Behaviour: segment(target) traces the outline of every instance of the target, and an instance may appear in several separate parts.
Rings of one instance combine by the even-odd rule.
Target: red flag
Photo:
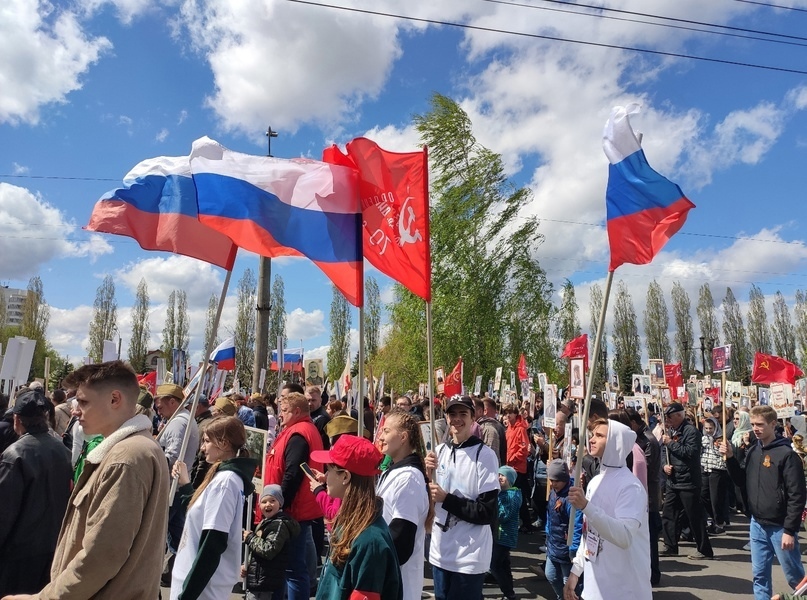
[[[584,370],[588,371],[588,362],[589,358],[588,347],[588,338],[587,334],[582,334],[567,343],[560,358],[584,358]]]
[[[664,367],[666,381],[671,391],[671,395],[672,399],[677,400],[678,398],[678,387],[683,387],[683,375],[681,362],[674,364],[665,364]]]
[[[524,381],[528,379],[528,371],[525,357],[523,352],[520,357],[517,370],[518,370],[518,377],[520,381]]]
[[[149,392],[153,395],[156,393],[156,385],[157,371],[152,371],[142,375],[137,375],[138,383],[146,386]]]
[[[462,372],[463,364],[461,356],[459,361],[445,380],[444,385],[444,392],[446,396],[450,397],[454,395],[460,395],[462,392]]]
[[[793,363],[780,357],[765,354],[757,352],[755,353],[752,378],[752,383],[788,383],[794,386],[796,378],[803,376],[804,374],[800,368]]]
[[[427,152],[397,153],[384,150],[371,140],[359,137],[348,143],[346,156],[335,145],[323,151],[323,161],[356,168],[359,172],[363,227],[363,242],[364,256],[371,264],[427,302],[431,300],[431,273],[429,229],[428,172]]]

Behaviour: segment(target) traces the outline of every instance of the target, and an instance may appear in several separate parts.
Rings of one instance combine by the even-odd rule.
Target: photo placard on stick
[[[557,400],[557,385],[547,383],[544,388],[544,409],[543,424],[545,429],[550,428],[554,428],[556,424]]]
[[[664,366],[664,361],[660,359],[649,359],[649,367],[651,386],[661,386],[666,385]]]
[[[503,367],[497,367],[495,374],[493,386],[493,390],[497,391],[501,389],[502,375]]]
[[[731,352],[731,344],[715,347],[712,352],[712,373],[719,373],[731,371],[731,362],[732,357]]]
[[[263,470],[265,463],[268,442],[267,441],[268,432],[262,429],[248,426],[245,426],[246,434],[246,447],[249,453],[250,458],[256,459],[258,462],[253,478],[253,483],[257,489],[262,489],[263,483]]]
[[[581,358],[573,358],[569,359],[570,386],[569,387],[569,397],[575,399],[583,399],[585,396],[585,383],[584,360],[581,356]]]

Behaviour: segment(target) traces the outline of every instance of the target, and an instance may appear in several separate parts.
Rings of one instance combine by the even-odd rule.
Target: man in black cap
[[[662,512],[663,541],[665,545],[662,555],[670,556],[678,554],[679,524],[679,517],[682,511],[686,514],[697,549],[696,553],[689,557],[694,560],[711,559],[714,555],[706,529],[706,517],[700,497],[701,483],[700,459],[702,447],[702,436],[696,427],[685,419],[684,407],[677,401],[667,407],[664,412],[667,431],[661,441],[669,458],[669,463],[664,465],[664,471],[667,476],[666,491]]]
[[[61,525],[70,495],[72,474],[70,453],[63,443],[48,432],[47,407],[49,403],[40,389],[24,391],[17,399],[12,411],[15,431],[21,437],[0,455],[0,497],[2,504],[0,511],[0,597],[13,594],[39,592],[50,580],[49,572]]]

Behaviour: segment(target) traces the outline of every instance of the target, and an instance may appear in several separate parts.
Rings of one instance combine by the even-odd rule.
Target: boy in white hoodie
[[[591,480],[585,493],[581,487],[573,486],[569,491],[569,502],[584,513],[584,534],[564,590],[564,600],[578,600],[574,589],[581,574],[585,573],[583,593],[585,600],[624,598],[647,600],[652,598],[647,507],[647,495],[641,483],[626,466],[626,458],[632,451],[636,436],[630,428],[617,421],[595,419],[589,423],[590,438],[589,449],[591,455],[601,459],[600,473]]]

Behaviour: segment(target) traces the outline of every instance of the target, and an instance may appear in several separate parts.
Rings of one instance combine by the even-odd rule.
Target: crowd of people
[[[227,599],[238,583],[250,600],[360,600],[420,600],[428,572],[437,600],[481,599],[486,581],[496,582],[505,600],[516,599],[510,555],[521,535],[545,532],[541,571],[557,599],[650,598],[663,577],[658,556],[677,556],[682,538],[694,542],[693,560],[713,560],[712,536],[721,535],[738,511],[748,515],[753,594],[756,599],[787,598],[806,581],[798,540],[807,502],[807,426],[802,415],[782,421],[770,406],[730,409],[724,432],[721,406],[703,414],[677,402],[647,413],[591,398],[585,424],[580,404],[561,393],[552,428],[544,426],[543,396],[539,392],[534,403],[465,396],[422,398],[415,393],[384,397],[348,412],[348,399],[329,396],[318,387],[287,383],[278,395],[226,395],[211,403],[201,396],[195,410],[179,385],[161,384],[152,397],[126,363],[117,361],[79,367],[50,396],[35,382],[17,391],[13,406],[1,396],[0,449],[0,596],[3,600],[107,598],[141,600],[169,595],[172,600]],[[247,450],[247,426],[267,431],[268,448],[263,465]],[[779,561],[790,590],[775,597],[772,581],[773,558]],[[575,449],[582,442],[588,451],[577,466]]]

